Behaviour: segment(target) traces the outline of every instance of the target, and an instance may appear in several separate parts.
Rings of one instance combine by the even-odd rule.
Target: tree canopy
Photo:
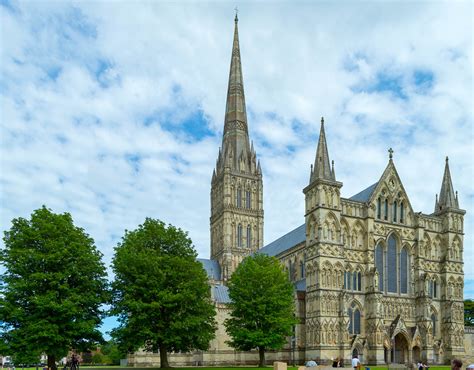
[[[179,351],[183,352],[197,349],[204,350],[208,349],[210,340],[214,338],[216,326],[215,319],[215,308],[211,302],[207,276],[201,263],[196,260],[196,253],[187,234],[180,229],[171,225],[167,226],[161,221],[148,218],[135,231],[126,231],[122,240],[116,247],[113,262],[113,269],[115,273],[115,279],[113,283],[113,304],[112,313],[118,315],[120,326],[111,333],[122,349],[128,352],[143,348],[148,351],[160,351],[160,367],[169,367],[167,355],[168,351]]]
[[[226,329],[231,338],[228,344],[239,350],[247,351],[253,349],[258,349],[260,358],[259,366],[263,367],[265,363],[265,350],[281,348],[291,334],[293,326],[297,323],[294,314],[294,289],[280,263],[276,258],[260,254],[256,254],[245,259],[237,268],[228,283],[231,309],[230,316],[225,322]]]
[[[70,348],[86,349],[89,344],[101,341],[103,337],[98,329],[104,315],[100,306],[108,300],[108,287],[105,268],[101,260],[102,256],[95,246],[93,239],[80,228],[75,226],[70,213],[56,214],[44,206],[33,212],[30,219],[19,218],[13,219],[11,229],[6,231],[3,239],[5,246],[0,253],[0,261],[5,270],[1,276],[0,295],[0,305],[1,337],[5,352],[20,359],[26,356],[38,359],[42,353],[48,354],[48,366],[56,370],[55,360],[65,355]]]
[[[464,301],[464,325],[467,326],[474,326],[474,301],[470,299]]]

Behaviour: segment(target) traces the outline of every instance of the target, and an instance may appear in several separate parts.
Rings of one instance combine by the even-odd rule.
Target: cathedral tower
[[[445,168],[439,198],[436,198],[434,214],[442,220],[441,225],[441,230],[442,236],[440,253],[441,257],[440,276],[441,274],[441,295],[440,314],[438,319],[440,323],[440,335],[443,339],[444,349],[446,356],[452,357],[464,355],[463,341],[464,333],[464,317],[463,290],[464,284],[463,261],[462,257],[463,253],[463,224],[465,211],[460,208],[457,193],[454,192],[449,166],[448,157],[446,157]]]
[[[211,244],[211,258],[218,261],[221,269],[222,279],[226,282],[243,258],[261,247],[263,243],[263,191],[262,174],[260,164],[257,160],[255,151],[249,140],[248,128],[238,34],[238,19],[236,14],[232,53],[229,77],[222,146],[219,150],[216,166],[212,176],[211,191],[211,213],[210,222]]]
[[[309,358],[322,358],[324,351],[329,352],[334,358],[339,357],[347,358],[347,329],[348,319],[342,310],[336,309],[344,305],[343,285],[344,277],[344,250],[341,235],[341,208],[340,189],[343,183],[336,181],[334,163],[330,165],[323,118],[322,117],[319,140],[317,147],[314,165],[311,169],[309,185],[302,190],[305,196],[306,252],[306,340],[307,346],[305,355]],[[329,274],[335,275],[329,278]]]

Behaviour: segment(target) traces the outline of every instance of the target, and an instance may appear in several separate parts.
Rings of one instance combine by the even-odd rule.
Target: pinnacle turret
[[[326,139],[324,125],[324,119],[322,116],[321,121],[320,135],[317,148],[314,166],[311,172],[311,176],[310,183],[318,179],[321,179],[331,181],[336,181],[334,170],[333,172],[334,164],[331,170]]]
[[[449,166],[449,160],[446,156],[445,168],[439,197],[436,202],[435,213],[440,212],[446,209],[450,208],[455,209],[459,209],[458,199],[455,195],[452,183]]]

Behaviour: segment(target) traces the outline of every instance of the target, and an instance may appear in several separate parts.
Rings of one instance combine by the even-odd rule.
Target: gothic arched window
[[[242,226],[240,223],[237,227],[237,247],[242,247]]]
[[[404,223],[404,204],[402,201],[400,204],[400,223]]]
[[[356,334],[360,334],[361,330],[361,317],[360,312],[355,303],[353,302],[351,306],[348,310],[349,322],[349,334],[353,335]]]
[[[431,315],[432,327],[432,335],[435,336],[436,336],[436,328],[437,330],[436,326],[437,322],[436,324],[437,319],[436,321],[436,315],[434,313]]]
[[[239,187],[237,190],[236,197],[236,206],[240,208],[242,205],[242,191]]]
[[[303,260],[301,260],[300,263],[300,277],[302,280],[305,276],[305,265]]]
[[[247,227],[246,240],[247,248],[250,248],[251,246],[251,227],[249,224]]]
[[[395,237],[391,234],[388,240],[387,257],[386,267],[387,265],[387,292],[397,293],[397,246]]]
[[[393,222],[397,222],[397,203],[395,200],[393,203]]]
[[[250,191],[246,191],[246,208],[249,209],[251,208],[251,193]]]
[[[357,277],[358,275],[358,282],[357,289],[358,291],[362,291],[361,276],[361,272],[358,272]]]
[[[377,218],[380,219],[381,219],[381,200],[380,196],[377,200]]]
[[[384,220],[388,220],[388,199],[385,199],[384,206]]]
[[[400,254],[400,293],[405,293],[405,295],[408,291],[408,253],[406,248],[403,248]]]
[[[380,291],[384,291],[384,267],[383,260],[384,262],[383,253],[383,248],[381,244],[380,243],[376,245],[375,255],[375,259],[376,267],[379,277],[379,287]]]

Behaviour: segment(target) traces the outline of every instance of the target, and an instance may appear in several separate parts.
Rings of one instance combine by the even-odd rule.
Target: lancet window
[[[246,240],[247,248],[251,248],[251,227],[249,224],[247,227],[247,231]]]
[[[250,191],[246,191],[246,208],[249,209],[251,208],[251,193]]]
[[[343,289],[354,291],[362,291],[362,274],[359,272],[354,272],[346,271],[345,273],[344,271],[344,276]]]
[[[353,302],[348,310],[349,321],[349,325],[348,330],[350,335],[360,334],[361,330],[360,319],[360,311],[355,303]]]
[[[240,223],[237,227],[237,245],[240,249],[242,246],[242,226]]]
[[[236,206],[240,208],[242,205],[242,191],[239,187],[236,191]]]

